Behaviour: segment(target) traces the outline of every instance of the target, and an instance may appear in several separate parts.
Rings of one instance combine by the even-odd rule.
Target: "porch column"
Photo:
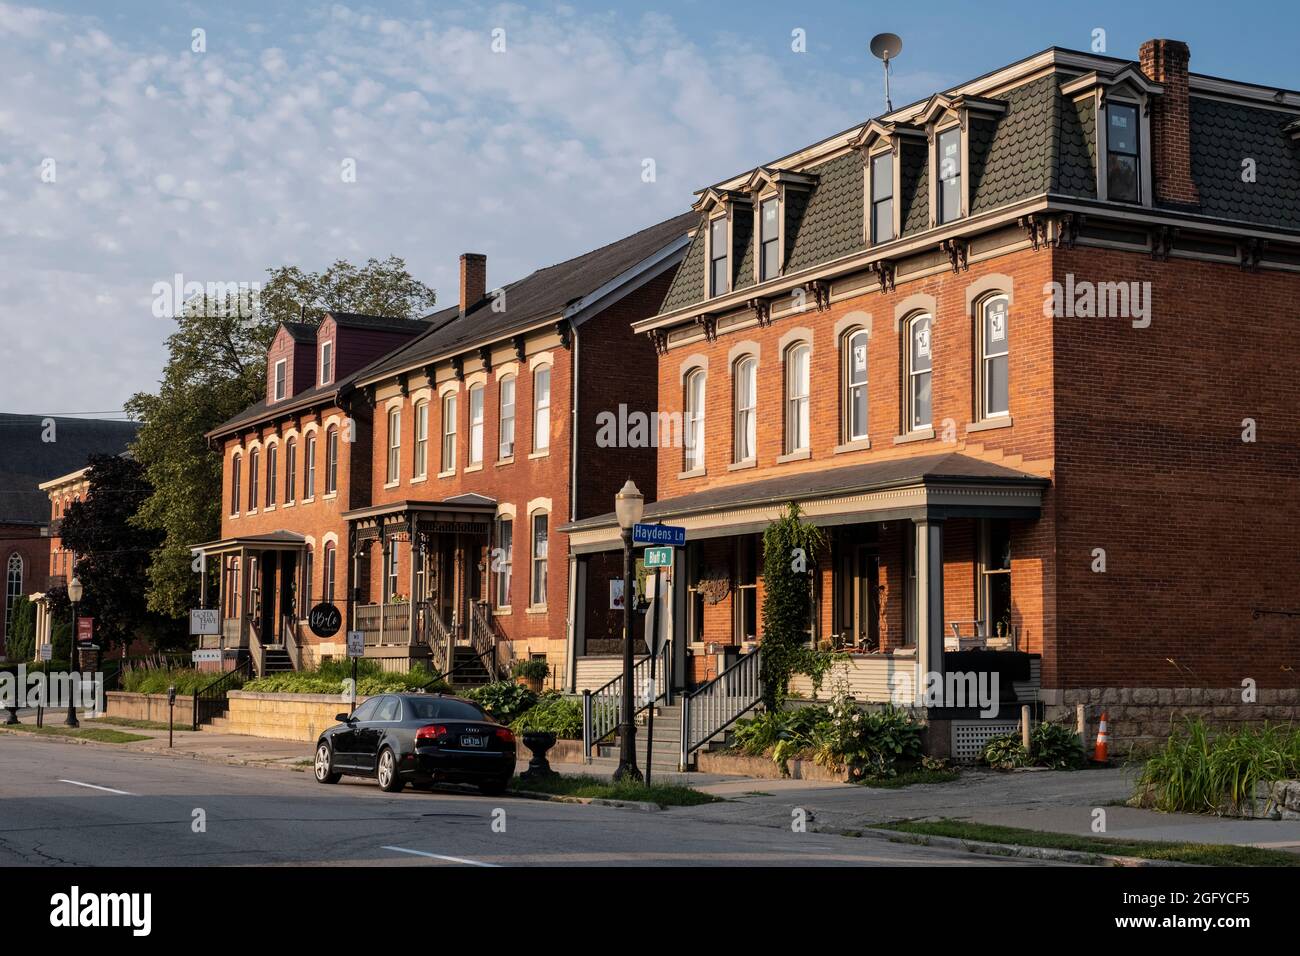
[[[944,635],[943,570],[943,519],[927,518],[914,519],[916,534],[916,562],[917,582],[916,587],[918,683],[916,694],[918,703],[924,703],[927,674],[943,674]]]
[[[237,580],[238,590],[238,597],[237,601],[239,625],[238,646],[242,647],[248,644],[249,610],[248,604],[251,584],[248,577],[248,549],[241,547],[239,554],[239,560]],[[222,649],[225,650],[225,642],[223,633]]]
[[[585,605],[582,585],[582,581],[585,577],[585,562],[579,560],[577,555],[571,552],[569,556],[568,595],[568,610],[564,688],[568,692],[572,693],[576,685],[576,677],[577,647],[582,639],[583,624],[585,620]]]
[[[672,640],[673,676],[673,690],[686,690],[690,683],[688,675],[689,615],[688,597],[689,561],[687,548],[675,548],[672,581],[669,591],[671,606],[667,619],[666,636]]]
[[[200,608],[207,608],[208,582],[207,552],[200,551]]]
[[[409,542],[408,567],[408,646],[415,643],[416,622],[416,557],[418,544],[414,523],[412,519],[408,536]]]

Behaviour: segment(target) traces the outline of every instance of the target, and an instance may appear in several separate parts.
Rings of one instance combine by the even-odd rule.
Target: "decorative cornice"
[[[479,358],[484,370],[488,372],[492,371],[492,350],[490,345],[482,345],[478,351]]]
[[[880,286],[880,291],[887,293],[895,291],[895,279],[896,267],[893,261],[882,259],[870,263],[868,269],[876,276]]]
[[[830,284],[822,280],[812,280],[804,284],[805,291],[813,297],[817,311],[822,312],[830,307]]]
[[[403,372],[396,375],[399,393],[402,397],[407,397],[409,394],[409,386],[407,373]]]
[[[667,354],[668,350],[668,336],[666,330],[662,329],[653,329],[648,333],[657,355],[663,356]]]
[[[940,245],[941,250],[948,256],[952,271],[956,274],[969,269],[969,240],[961,237],[954,237],[942,241]]]
[[[1259,270],[1260,262],[1268,247],[1268,240],[1251,237],[1238,240],[1238,251],[1241,268],[1246,271],[1254,272]]]
[[[572,331],[570,325],[567,320],[562,319],[556,323],[555,328],[556,334],[559,336],[562,347],[566,350],[571,349],[572,343]]]
[[[771,305],[769,301],[765,299],[756,298],[748,300],[746,304],[751,310],[756,321],[760,327],[767,327],[772,324]]]
[[[715,342],[717,339],[717,325],[716,318],[711,315],[702,315],[695,318],[696,324],[700,326],[707,342]]]
[[[1179,231],[1177,227],[1160,225],[1151,227],[1150,234],[1151,258],[1156,261],[1167,261]]]
[[[526,338],[522,335],[515,335],[512,341],[514,348],[516,357],[518,361],[522,362],[526,361]]]
[[[457,355],[452,357],[450,361],[454,376],[459,381],[464,381],[464,356]]]

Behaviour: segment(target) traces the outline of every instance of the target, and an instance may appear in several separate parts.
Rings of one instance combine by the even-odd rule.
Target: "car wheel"
[[[395,755],[390,748],[384,747],[380,752],[376,776],[381,790],[390,793],[400,792],[404,786],[404,782],[400,777],[397,770],[397,763]]]
[[[484,795],[491,796],[496,796],[504,793],[509,783],[510,778],[505,778],[494,781],[481,783],[478,786],[479,791]]]
[[[315,755],[313,771],[317,782],[323,784],[337,784],[341,778],[342,774],[332,770],[332,754],[328,743],[320,742]]]

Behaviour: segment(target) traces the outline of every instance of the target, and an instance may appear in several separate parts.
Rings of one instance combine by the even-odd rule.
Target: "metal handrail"
[[[246,678],[251,678],[253,661],[250,657],[239,661],[235,667],[208,684],[198,689],[193,693],[192,722],[192,729],[197,731],[202,724],[223,713],[227,710],[228,693],[237,676],[241,675]]]
[[[622,673],[595,690],[583,692],[583,763],[590,763],[592,748],[615,731],[620,724],[623,690]],[[634,697],[632,720],[654,702],[670,698],[671,674],[671,641],[665,641],[659,653],[658,671],[652,702],[649,693]],[[632,673],[633,690],[646,687],[649,683],[651,654],[634,661]]]
[[[496,654],[497,644],[494,631],[481,603],[472,603],[471,608],[471,615],[469,632],[471,645],[480,660],[490,654],[492,658],[490,666],[486,668],[494,681],[504,677]]]
[[[420,616],[424,631],[426,642],[430,648],[433,670],[443,677],[451,663],[451,650],[452,640],[450,632],[432,604],[424,602],[420,610]]]
[[[762,685],[760,667],[760,649],[741,657],[713,679],[682,697],[679,768],[684,771],[689,767],[693,753],[758,704],[762,698]]]
[[[252,662],[256,669],[256,674],[260,676],[265,673],[265,649],[261,640],[257,624],[250,620],[248,624],[249,632],[249,645]]]
[[[301,652],[298,644],[296,631],[297,627],[295,616],[291,613],[283,616],[282,623],[283,644],[289,657],[292,668],[296,671],[301,670]]]

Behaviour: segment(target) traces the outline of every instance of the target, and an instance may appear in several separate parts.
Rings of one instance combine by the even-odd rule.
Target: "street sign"
[[[220,634],[220,626],[219,613],[217,609],[191,609],[190,614],[190,636],[216,636]]]
[[[39,649],[39,658],[43,661],[48,661],[52,660],[53,650],[53,645],[48,643],[46,644],[42,644]]]
[[[668,568],[673,566],[674,549],[670,547],[649,547],[644,552],[644,567],[648,569]]]
[[[196,664],[203,663],[220,663],[223,659],[223,652],[219,649],[196,649],[192,651],[192,663]]]
[[[94,619],[90,617],[79,617],[77,623],[77,639],[79,643],[86,643],[92,641],[94,636]]]
[[[327,638],[334,636],[339,630],[342,624],[342,616],[337,606],[327,602],[323,602],[314,606],[311,610],[309,618],[309,628],[316,637]]]
[[[351,631],[347,633],[347,656],[350,658],[360,658],[364,657],[364,633],[361,631]]]
[[[673,547],[683,547],[686,543],[686,532],[685,527],[655,524],[635,524],[633,531],[633,540],[635,544],[658,545],[665,545]]]

